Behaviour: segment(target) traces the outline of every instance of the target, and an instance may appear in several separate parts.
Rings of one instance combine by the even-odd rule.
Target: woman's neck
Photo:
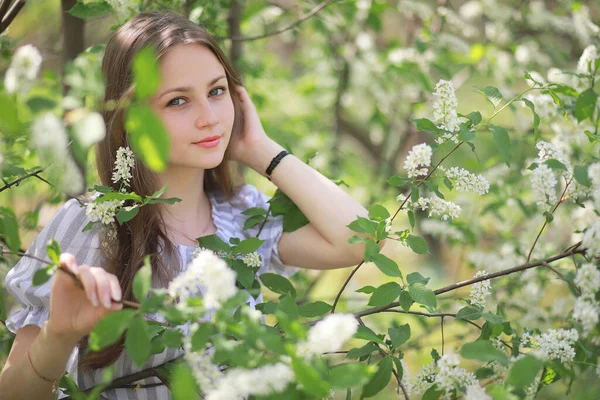
[[[164,204],[160,211],[167,226],[166,228],[171,227],[193,237],[201,234],[200,230],[208,230],[212,229],[212,223],[211,202],[203,187],[204,175],[204,170],[196,168],[178,168],[170,167],[165,172],[158,174],[159,188],[166,184],[168,187],[162,197],[167,198],[175,197],[182,200],[173,204]]]

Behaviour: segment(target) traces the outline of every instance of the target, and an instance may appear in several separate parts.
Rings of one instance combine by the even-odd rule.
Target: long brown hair
[[[159,60],[171,47],[181,44],[201,44],[213,52],[225,70],[234,107],[234,120],[230,141],[236,140],[242,135],[243,121],[241,106],[233,88],[242,84],[238,75],[212,36],[202,27],[173,12],[149,11],[139,14],[120,27],[109,40],[103,57],[102,68],[106,83],[105,102],[120,102],[129,98],[133,92],[132,60],[141,49],[148,46],[153,47]],[[135,273],[143,265],[145,255],[150,253],[154,281],[163,286],[169,282],[177,271],[173,270],[173,260],[180,260],[176,247],[167,237],[159,207],[164,205],[156,204],[141,207],[138,215],[131,220],[117,227],[117,241],[110,249],[103,247],[104,267],[118,277],[121,286],[124,299],[133,301],[132,284]],[[106,127],[106,136],[96,147],[96,163],[102,185],[118,188],[111,180],[117,151],[121,146],[128,146],[128,139],[124,124],[124,111],[121,107],[102,112]],[[243,183],[243,179],[230,169],[230,145],[220,166],[205,171],[203,186],[206,193],[218,188],[227,198],[231,198]],[[81,369],[105,367],[115,362],[123,350],[123,338],[118,342],[98,352],[87,351],[79,363]],[[136,160],[130,189],[141,196],[150,195],[159,189],[155,173]],[[82,354],[87,348],[87,336],[79,343]],[[165,265],[166,260],[171,260],[171,265]],[[164,244],[159,250],[159,243]]]

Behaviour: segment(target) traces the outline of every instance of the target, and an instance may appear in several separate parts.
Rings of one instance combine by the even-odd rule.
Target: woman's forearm
[[[60,379],[64,373],[69,358],[77,342],[53,335],[45,324],[31,344],[29,352],[31,363],[28,357],[25,342],[21,352],[20,357],[13,363],[5,367],[0,376],[0,397],[8,399],[32,399],[49,400],[54,398],[52,391],[52,383],[40,378],[38,374],[49,379]]]

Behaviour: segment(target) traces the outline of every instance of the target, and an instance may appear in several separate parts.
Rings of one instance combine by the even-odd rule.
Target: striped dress
[[[46,245],[49,239],[53,238],[59,243],[62,252],[72,253],[80,265],[101,266],[99,246],[98,223],[91,231],[81,232],[89,221],[84,208],[74,198],[66,202],[43,229],[28,249],[26,253],[42,258],[47,258]],[[36,270],[42,266],[40,262],[28,257],[22,257],[6,276],[6,287],[22,307],[12,313],[6,322],[7,329],[14,333],[23,326],[32,324],[40,326],[49,318],[49,299],[52,279],[41,286],[32,287],[32,278]],[[268,208],[267,201],[270,197],[260,192],[252,185],[246,184],[228,201],[220,191],[208,193],[212,206],[212,214],[217,236],[228,244],[231,237],[243,239],[257,236],[259,226],[246,230],[242,230],[247,217],[241,212],[252,207]],[[273,272],[288,277],[297,272],[298,267],[283,264],[280,258],[277,245],[283,231],[282,216],[269,218],[258,238],[266,240],[258,251],[262,258],[262,264],[258,273]],[[137,389],[128,388],[112,389],[102,393],[100,398],[113,400],[159,400],[171,398],[169,391],[164,385]],[[138,371],[159,365],[178,357],[183,353],[183,349],[167,349],[161,353],[153,355],[142,368],[136,366],[124,350],[116,362],[114,378],[129,375]],[[77,372],[78,349],[74,348],[67,365],[67,372],[82,390],[101,382],[103,369]],[[192,258],[193,246],[177,245],[182,263],[174,267],[181,271],[185,270]],[[143,385],[160,383],[156,378],[148,378],[135,382]],[[248,301],[251,307],[263,301],[261,295],[256,300],[249,296]],[[184,333],[188,333],[189,323],[182,326]],[[153,318],[162,320],[158,314],[153,314]],[[58,398],[67,397],[62,391]]]

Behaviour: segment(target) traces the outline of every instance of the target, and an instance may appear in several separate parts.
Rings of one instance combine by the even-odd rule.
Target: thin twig
[[[10,188],[13,186],[17,186],[24,180],[31,177],[36,177],[42,180],[47,183],[49,183],[47,181],[37,175],[45,170],[45,168],[41,168],[37,170],[29,173],[18,178],[13,181],[8,183],[2,187],[0,188],[0,192],[1,192]]]
[[[316,6],[307,14],[303,16],[294,22],[288,25],[274,31],[259,35],[253,36],[215,36],[216,39],[229,39],[233,41],[248,41],[260,39],[279,34],[294,28],[313,16],[326,7],[331,4],[341,0],[328,0]]]

